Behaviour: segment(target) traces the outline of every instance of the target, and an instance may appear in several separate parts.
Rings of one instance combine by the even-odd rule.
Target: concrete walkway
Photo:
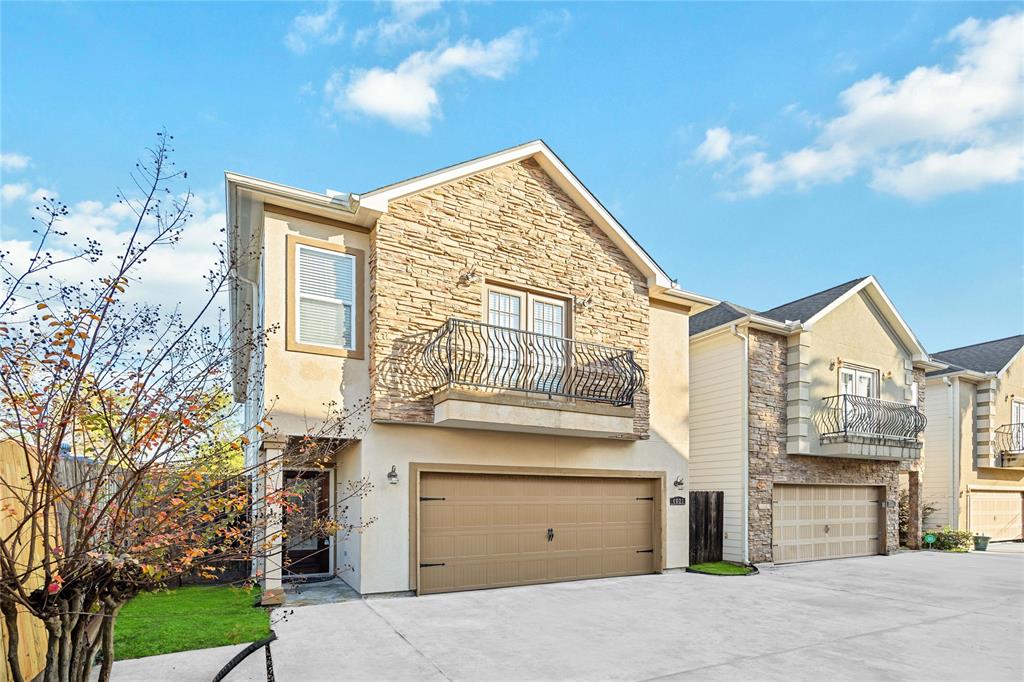
[[[281,639],[272,646],[278,681],[359,680],[737,680],[1024,680],[1021,632],[1024,628],[1024,554],[1011,552],[952,554],[920,552],[777,567],[758,576],[729,578],[680,573],[397,599],[366,600],[296,608],[287,620],[275,626]],[[208,680],[240,647],[227,647],[120,662],[114,666],[116,680]],[[254,653],[227,681],[264,680],[264,656]]]

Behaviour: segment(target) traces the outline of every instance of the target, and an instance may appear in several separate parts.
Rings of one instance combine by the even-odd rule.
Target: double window
[[[363,252],[333,243],[290,235],[288,239],[289,260],[287,348],[291,350],[349,357],[362,357],[362,340],[364,332],[362,325],[362,282]]]
[[[568,351],[566,340],[568,317],[566,301],[530,292],[492,286],[487,288],[486,309],[487,323],[492,326],[488,332],[488,373],[492,382],[520,389],[541,392],[558,392],[565,381]],[[518,334],[504,329],[531,332],[535,334]]]

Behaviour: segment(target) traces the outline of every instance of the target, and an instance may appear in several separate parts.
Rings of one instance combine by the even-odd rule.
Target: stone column
[[[908,501],[909,513],[908,517],[907,546],[911,549],[920,549],[923,531],[922,524],[922,510],[923,504],[921,472],[917,470],[910,470],[908,474]]]
[[[283,510],[281,504],[275,503],[275,497],[283,488],[283,454],[286,442],[282,440],[264,440],[261,452],[261,472],[263,480],[264,496],[259,502],[261,508],[263,535],[261,542],[260,554],[263,558],[262,593],[261,603],[266,606],[276,606],[284,603],[284,594],[282,585],[283,567],[283,540],[282,536]]]

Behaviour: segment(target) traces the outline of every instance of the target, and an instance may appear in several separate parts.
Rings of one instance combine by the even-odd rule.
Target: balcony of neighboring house
[[[610,438],[629,440],[639,437],[634,431],[634,398],[644,383],[644,372],[630,350],[462,319],[450,319],[432,334],[423,351],[423,363],[434,384],[434,424],[453,427]]]
[[[1024,423],[1011,423],[997,427],[995,431],[997,449],[999,454],[999,465],[1004,468],[1024,468]]]
[[[928,420],[914,404],[890,401],[850,394],[842,394],[825,398],[817,419],[820,438],[820,454],[827,456],[882,460],[910,460],[919,459],[923,443],[920,437]]]

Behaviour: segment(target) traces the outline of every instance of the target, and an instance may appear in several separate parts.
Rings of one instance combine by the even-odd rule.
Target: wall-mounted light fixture
[[[884,378],[887,379],[892,379],[894,373],[890,370],[884,374]]]
[[[576,298],[574,302],[574,308],[578,311],[582,311],[589,310],[593,305],[593,293],[589,293],[584,297]]]
[[[842,366],[843,362],[841,357],[837,357],[829,363],[829,371],[834,371],[838,367]]]
[[[482,279],[479,273],[477,272],[475,264],[469,266],[469,268],[461,273],[458,280],[458,284],[464,286],[479,283]]]
[[[673,483],[674,487],[681,489],[685,488],[685,481],[681,475],[677,476]]]
[[[386,477],[389,484],[397,484],[399,481],[399,476],[396,469],[396,465],[393,465],[390,470],[387,474]]]

